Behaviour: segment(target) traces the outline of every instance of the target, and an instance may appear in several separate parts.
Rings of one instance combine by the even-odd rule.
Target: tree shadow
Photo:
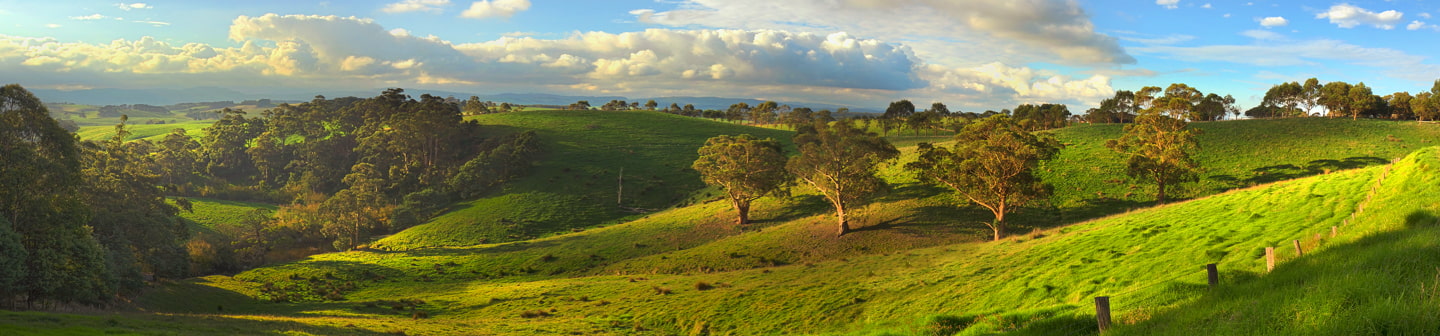
[[[1266,166],[1252,169],[1250,177],[1242,179],[1232,175],[1214,175],[1209,178],[1235,187],[1269,183],[1322,174],[1336,171],[1360,168],[1375,165],[1386,164],[1390,161],[1379,157],[1357,156],[1337,160],[1333,159],[1320,159],[1310,161],[1302,165],[1286,164]]]

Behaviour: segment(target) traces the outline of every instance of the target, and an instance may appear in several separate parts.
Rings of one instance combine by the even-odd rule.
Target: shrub
[[[714,286],[707,282],[701,281],[700,281],[695,284],[695,288],[700,291],[702,291],[709,290],[714,288]]]

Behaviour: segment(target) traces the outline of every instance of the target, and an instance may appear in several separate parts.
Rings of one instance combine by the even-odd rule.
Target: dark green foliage
[[[781,143],[773,139],[758,139],[748,134],[733,137],[722,135],[708,139],[705,145],[698,150],[699,157],[691,167],[701,174],[704,181],[708,184],[722,188],[738,214],[737,225],[749,224],[749,212],[751,202],[777,190],[789,177],[785,170],[785,158]]]
[[[829,201],[835,210],[839,226],[838,235],[843,235],[851,231],[846,213],[873,194],[886,189],[886,183],[876,176],[877,166],[898,156],[900,152],[885,139],[873,133],[867,133],[844,122],[818,126],[812,131],[798,133],[793,141],[799,149],[800,155],[791,158],[786,167],[790,172],[816,189]]]
[[[1018,105],[1012,113],[1017,125],[1021,125],[1026,130],[1032,131],[1057,128],[1065,126],[1069,117],[1071,114],[1066,106],[1062,104],[1044,104],[1038,105],[1026,104]]]
[[[1132,178],[1156,184],[1158,188],[1156,199],[1162,204],[1165,200],[1166,187],[1177,183],[1190,182],[1198,180],[1199,166],[1191,156],[1199,148],[1194,137],[1201,132],[1197,129],[1190,129],[1187,122],[1167,116],[1152,113],[1138,116],[1135,123],[1124,126],[1125,134],[1120,138],[1107,141],[1105,146],[1128,155],[1126,173]]]
[[[922,181],[951,188],[967,200],[987,208],[994,216],[994,221],[989,224],[994,234],[992,239],[999,240],[1005,233],[1005,215],[1032,201],[1048,195],[1047,187],[1033,175],[1033,170],[1043,161],[1048,160],[1060,150],[1061,145],[1049,135],[1038,136],[1029,132],[1008,116],[996,115],[966,126],[956,137],[954,148],[948,149],[924,143],[918,145],[919,158],[914,162],[907,164],[906,168],[917,172]]]
[[[448,188],[457,198],[468,199],[478,197],[511,179],[522,176],[533,164],[534,157],[539,153],[539,144],[534,131],[528,131],[493,139],[482,146],[489,149],[478,154],[461,166],[457,172],[446,181]]]
[[[167,203],[157,185],[161,185],[161,178],[154,173],[157,164],[149,154],[154,150],[148,141],[125,142],[128,133],[123,122],[116,126],[116,135],[105,142],[88,142],[82,145],[84,186],[82,190],[87,206],[100,215],[91,217],[89,224],[98,240],[107,249],[107,261],[122,290],[135,291],[143,285],[142,273],[148,271],[159,277],[180,278],[188,274],[188,257],[182,245],[189,235],[188,230],[176,216],[178,209]]]
[[[226,108],[220,112],[222,118],[206,129],[206,135],[199,141],[202,145],[200,156],[205,163],[204,167],[206,173],[233,183],[248,182],[255,173],[255,166],[252,159],[246,152],[249,143],[264,130],[265,124],[263,119],[245,117],[246,112],[239,110],[233,110]]]
[[[112,290],[107,282],[103,253],[85,225],[91,214],[81,198],[80,152],[73,135],[59,126],[42,103],[24,88],[13,84],[0,87],[0,161],[0,212],[13,227],[29,256],[25,260],[25,276],[21,286],[3,289],[9,293],[24,292],[29,303],[42,303],[48,301],[102,303]]]
[[[21,241],[21,237],[4,216],[0,216],[0,298],[10,298],[21,293],[18,289],[24,285],[23,281],[27,275],[25,267],[28,253]]]

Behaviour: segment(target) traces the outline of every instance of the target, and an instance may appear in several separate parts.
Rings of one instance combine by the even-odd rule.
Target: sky
[[[1440,5],[1418,1],[1208,1],[1186,0],[1083,1],[1075,0],[617,0],[151,1],[141,2],[0,0],[0,81],[42,89],[226,87],[243,92],[364,90],[402,87],[485,94],[524,93],[635,97],[694,96],[748,98],[872,107],[907,98],[926,108],[935,101],[963,111],[1010,108],[1023,103],[1062,103],[1078,114],[1119,90],[1184,83],[1207,93],[1235,96],[1243,109],[1256,105],[1270,85],[1314,77],[1327,81],[1363,82],[1379,94],[1428,90],[1440,74],[1440,43]]]

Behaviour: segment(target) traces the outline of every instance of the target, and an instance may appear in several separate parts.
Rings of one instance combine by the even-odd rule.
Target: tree
[[[20,286],[0,289],[7,293],[23,293],[26,303],[64,302],[101,303],[113,294],[102,249],[86,226],[92,213],[84,204],[80,192],[83,180],[80,174],[81,154],[74,135],[60,127],[40,100],[19,85],[12,84],[0,87],[0,214],[16,233],[26,253]],[[14,297],[2,297],[10,301]]]
[[[902,119],[908,117],[914,113],[916,109],[913,103],[908,100],[901,100],[890,103],[883,115],[885,118],[894,119]]]
[[[1328,110],[1327,116],[1332,117],[1348,115],[1351,107],[1350,97],[1351,85],[1344,82],[1337,81],[1327,83],[1320,89],[1320,93],[1317,102]]]
[[[1306,102],[1308,97],[1304,87],[1299,82],[1289,82],[1275,85],[1270,88],[1266,93],[1262,101],[1263,105],[1275,106],[1283,108],[1282,111],[1299,113],[1301,110],[1296,107]]]
[[[121,117],[121,123],[115,126],[116,133],[109,139],[101,142],[85,142],[82,147],[82,175],[84,179],[82,194],[88,207],[104,216],[93,216],[87,224],[105,251],[111,277],[123,291],[137,291],[143,287],[143,272],[149,272],[164,278],[181,278],[187,275],[188,255],[182,246],[189,237],[189,229],[176,216],[178,209],[167,203],[160,188],[161,180],[156,171],[150,142],[145,140],[126,142],[131,133],[125,127],[126,117]]]
[[[1191,158],[1191,153],[1199,148],[1194,137],[1201,132],[1196,129],[1189,129],[1187,122],[1164,115],[1147,114],[1137,117],[1136,123],[1125,126],[1123,137],[1106,141],[1106,147],[1129,155],[1127,162],[1127,173],[1130,177],[1150,181],[1157,185],[1156,201],[1164,204],[1166,197],[1166,187],[1178,183],[1198,180],[1198,164]]]
[[[376,167],[367,163],[359,163],[353,168],[351,173],[345,177],[345,181],[350,187],[339,192],[325,201],[320,207],[328,219],[324,224],[323,232],[335,239],[333,245],[338,250],[349,250],[361,244],[362,240],[372,234],[384,224],[388,222],[387,213],[388,204],[380,190],[383,182]]]
[[[1189,120],[1200,121],[1209,121],[1220,120],[1233,111],[1238,110],[1238,108],[1234,107],[1235,99],[1229,95],[1222,97],[1216,94],[1212,93],[1207,95],[1194,107],[1189,116]]]
[[[184,128],[175,128],[159,142],[157,150],[154,154],[162,179],[166,185],[173,186],[186,182],[199,170],[198,164],[199,160],[198,153],[200,146],[198,142],[189,136]]]
[[[1173,83],[1164,90],[1164,96],[1153,99],[1149,112],[1163,114],[1177,119],[1188,118],[1195,107],[1205,96],[1198,90],[1182,83]]]
[[[1362,82],[1351,86],[1347,95],[1348,101],[1346,112],[1352,117],[1352,120],[1358,120],[1358,117],[1363,114],[1369,115],[1381,109],[1384,100],[1373,94],[1372,90]]]
[[[1440,117],[1440,106],[1437,106],[1433,93],[1427,92],[1421,92],[1413,97],[1410,102],[1411,104],[1411,109],[1419,121],[1434,120]]]
[[[733,137],[722,135],[708,139],[705,145],[698,150],[700,156],[691,166],[700,173],[704,183],[722,188],[738,214],[737,225],[750,224],[749,212],[752,201],[778,190],[788,177],[785,168],[786,160],[780,143],[770,138],[758,139],[748,134]]]
[[[822,193],[835,209],[839,227],[838,234],[842,236],[851,231],[847,211],[873,193],[883,190],[886,186],[883,180],[875,176],[876,166],[896,157],[900,154],[889,142],[873,133],[866,132],[842,122],[829,125],[816,125],[814,130],[797,134],[794,140],[801,154],[791,158],[786,167],[790,172]]]
[[[986,224],[992,229],[994,240],[1000,240],[1006,233],[1005,215],[1014,211],[1017,207],[1047,195],[1048,189],[1032,173],[1039,163],[1054,156],[1061,147],[1058,141],[1048,136],[1038,136],[1022,128],[1011,118],[999,114],[966,126],[955,138],[957,143],[950,149],[936,147],[928,143],[922,143],[918,145],[919,158],[914,162],[907,164],[906,168],[917,172],[922,181],[950,188],[970,201],[991,210],[995,221]]]
[[[1300,105],[1304,106],[1304,112],[1307,116],[1312,112],[1313,108],[1319,104],[1318,100],[1320,96],[1322,87],[1317,78],[1313,78],[1306,79],[1305,83],[1301,86]]]
[[[765,101],[748,110],[749,117],[753,125],[754,124],[767,124],[773,121],[777,115],[776,111],[780,108],[777,102],[771,101]]]
[[[951,112],[945,104],[941,102],[933,102],[930,111],[934,112],[943,117],[947,117],[951,115]]]
[[[648,100],[644,105],[647,110],[653,111],[658,107],[658,103],[654,100]]]
[[[1396,92],[1386,97],[1387,105],[1390,106],[1390,118],[1397,119],[1410,119],[1414,117],[1414,113],[1411,102],[1414,98],[1410,93],[1401,91],[1403,92]]]

